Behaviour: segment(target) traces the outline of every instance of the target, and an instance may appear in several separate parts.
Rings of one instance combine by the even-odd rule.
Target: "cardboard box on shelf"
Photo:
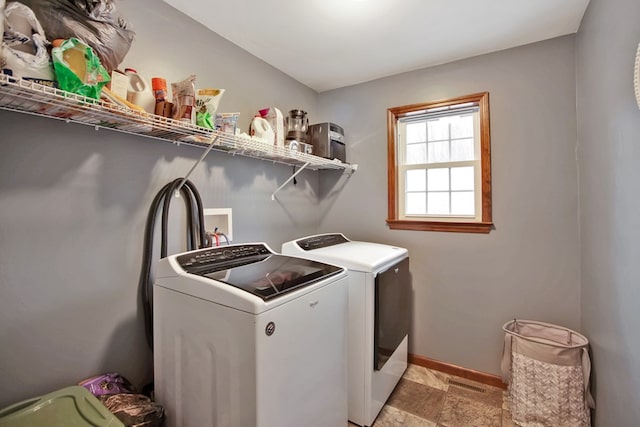
[[[107,86],[113,93],[125,99],[127,98],[127,91],[129,83],[129,77],[124,73],[114,69],[111,73],[111,80]]]

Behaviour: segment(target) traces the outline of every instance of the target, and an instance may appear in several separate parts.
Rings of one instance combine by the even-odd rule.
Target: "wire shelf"
[[[277,147],[249,137],[233,135],[197,126],[192,124],[133,110],[100,100],[97,100],[26,80],[13,78],[0,72],[0,109],[47,117],[116,131],[182,144],[221,151],[227,153],[295,166],[305,166],[310,169],[340,169],[352,172],[356,170],[358,166],[341,162],[337,159],[331,160],[305,153],[291,150],[286,147]],[[214,145],[209,147],[214,140]]]

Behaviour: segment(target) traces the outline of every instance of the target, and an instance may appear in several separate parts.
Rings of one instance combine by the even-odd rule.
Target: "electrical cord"
[[[160,258],[167,257],[167,246],[168,215],[171,201],[183,178],[178,178],[164,186],[155,197],[148,213],[144,236],[143,257],[139,283],[139,289],[142,301],[147,343],[153,352],[153,284],[151,278],[152,257],[154,242],[155,223],[160,208],[162,208],[161,242]],[[187,250],[193,250],[209,246],[208,238],[204,228],[203,204],[199,193],[191,181],[186,180],[180,189],[180,193],[184,201],[187,214]]]
[[[218,233],[219,235],[223,237],[226,242],[227,245],[230,245],[230,242],[228,238],[225,233],[219,232]]]

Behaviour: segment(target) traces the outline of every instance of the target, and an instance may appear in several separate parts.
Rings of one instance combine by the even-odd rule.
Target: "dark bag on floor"
[[[128,380],[118,373],[106,373],[82,381],[78,384],[88,389],[94,395],[127,427],[159,427],[163,425],[165,417],[163,407],[144,395],[138,394],[133,386]]]
[[[134,394],[122,393],[113,395],[104,395],[99,397],[103,404],[123,423],[128,427],[159,427],[163,425],[164,419],[164,410],[162,406],[152,401],[149,397],[139,394]]]

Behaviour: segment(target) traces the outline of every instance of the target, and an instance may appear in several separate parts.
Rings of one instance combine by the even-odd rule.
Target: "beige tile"
[[[436,423],[419,417],[391,406],[385,405],[376,419],[372,427],[396,427],[400,426],[407,427],[436,427]]]
[[[452,377],[449,381],[449,386],[448,393],[472,400],[478,401],[484,404],[498,408],[502,408],[504,400],[503,395],[503,390],[496,387],[494,387],[474,381],[457,377]]]
[[[507,410],[503,410],[502,413],[502,427],[518,427],[518,425],[512,420],[512,416],[511,412]]]
[[[398,426],[415,427],[487,427],[519,427],[512,421],[507,391],[495,387],[410,364],[398,385],[378,416],[372,427],[394,427]],[[348,427],[359,427],[350,422]]]
[[[509,396],[508,391],[504,391],[503,394],[503,402],[502,409],[508,411],[510,411],[510,407]]]
[[[446,394],[445,392],[428,386],[405,379],[401,379],[386,404],[397,409],[410,413],[424,419],[432,421],[436,421],[443,404]]]
[[[454,394],[448,393],[440,416],[438,422],[438,426],[447,427],[502,427],[502,409],[487,405],[481,402],[465,398]]]
[[[447,374],[420,366],[409,364],[403,376],[403,378],[435,388],[440,390],[447,391],[448,387],[448,381],[451,376]]]

